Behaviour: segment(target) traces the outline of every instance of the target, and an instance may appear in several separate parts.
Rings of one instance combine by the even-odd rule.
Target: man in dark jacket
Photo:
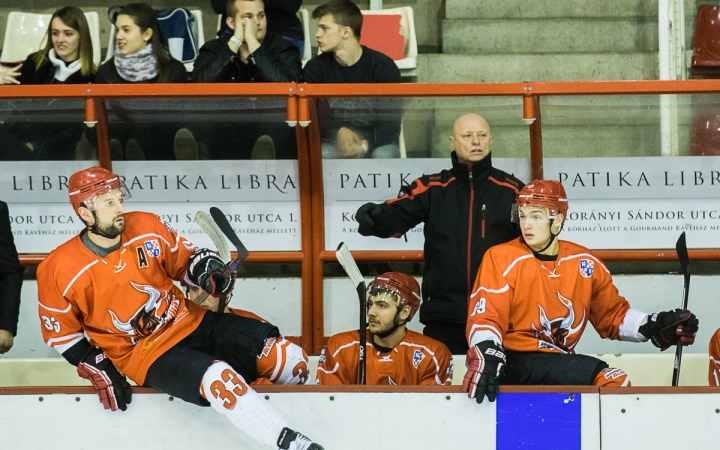
[[[7,204],[0,200],[0,354],[5,353],[11,349],[17,330],[24,268],[20,264],[11,229]]]
[[[420,311],[420,320],[425,326],[423,333],[446,344],[453,354],[465,354],[468,349],[465,333],[468,299],[484,253],[492,246],[509,241],[519,236],[519,229],[511,223],[511,207],[518,192],[524,185],[520,180],[492,166],[491,157],[492,137],[488,123],[478,114],[466,114],[456,120],[450,142],[453,152],[451,156],[453,167],[436,174],[422,176],[407,187],[403,196],[380,204],[368,203],[359,208],[356,215],[360,233],[365,236],[397,237],[424,221],[425,242],[424,246],[425,266],[422,285],[423,301]]]
[[[302,69],[300,52],[294,44],[280,36],[268,32],[263,0],[230,0],[227,4],[227,24],[233,32],[207,43],[201,48],[193,70],[192,79],[198,82],[297,82],[301,80]],[[283,123],[271,123],[270,119],[255,115],[264,121],[239,128],[236,124],[218,124],[214,130],[208,130],[207,137],[203,139],[208,143],[212,159],[273,159],[277,156],[284,158],[293,158],[296,153],[292,130]],[[271,100],[264,100],[258,105],[253,105],[252,109],[272,108]],[[276,148],[287,153],[278,155],[274,152]]]

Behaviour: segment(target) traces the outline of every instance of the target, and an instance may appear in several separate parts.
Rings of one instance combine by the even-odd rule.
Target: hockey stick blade
[[[248,257],[249,252],[240,240],[232,228],[224,214],[221,210],[215,207],[210,207],[210,214],[221,231],[236,248],[237,255],[235,259],[228,263],[223,271],[223,275],[227,275],[236,271],[237,266],[241,264]]]
[[[354,259],[351,254],[346,244],[343,241],[338,247],[336,251],[336,255],[339,262],[356,287],[364,283],[363,278]]]
[[[366,293],[366,285],[357,265],[346,244],[342,241],[336,251],[336,256],[339,262],[346,272],[356,288],[358,296],[360,308],[359,345],[358,377],[360,385],[366,385],[366,334],[367,326]]]
[[[676,250],[684,279],[683,293],[681,307],[683,309],[687,309],[690,279],[689,262],[689,258],[686,241],[686,235],[684,231],[678,239],[676,246]],[[682,352],[682,346],[677,344],[676,349],[672,381],[672,386],[678,386],[681,366]]]
[[[225,238],[216,224],[206,212],[202,211],[198,211],[195,216],[194,220],[200,227],[211,239],[224,263],[228,263],[231,259],[230,251]]]

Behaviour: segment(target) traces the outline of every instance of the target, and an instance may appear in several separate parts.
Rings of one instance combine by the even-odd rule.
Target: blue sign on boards
[[[503,393],[496,398],[496,450],[505,450],[530,449],[536,450],[545,449],[581,450],[581,395],[549,393]]]

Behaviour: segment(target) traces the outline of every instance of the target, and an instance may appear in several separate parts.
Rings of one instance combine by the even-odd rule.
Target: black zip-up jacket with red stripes
[[[467,315],[469,292],[472,287],[484,253],[492,246],[512,240],[520,235],[519,227],[511,222],[511,208],[517,194],[524,184],[514,176],[492,167],[491,154],[473,165],[461,164],[454,151],[451,156],[453,165],[452,169],[421,177],[404,189],[405,193],[402,197],[389,200],[382,204],[383,214],[378,218],[373,217],[372,235],[383,238],[397,237],[424,221],[424,248],[425,266],[422,285],[423,301],[420,310],[420,321],[425,324],[432,322],[450,322],[465,326]]]

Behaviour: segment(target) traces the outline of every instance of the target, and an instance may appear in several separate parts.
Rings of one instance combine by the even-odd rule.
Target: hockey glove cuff
[[[466,361],[467,371],[464,377],[463,384],[463,391],[468,393],[468,398],[475,398],[478,403],[482,403],[485,395],[490,402],[494,402],[498,394],[498,381],[502,379],[506,362],[506,356],[503,348],[492,341],[483,341],[470,348],[467,354]]]
[[[685,346],[693,344],[698,330],[699,322],[695,315],[688,310],[675,309],[674,311],[670,311],[655,313],[648,317],[648,322],[640,327],[639,331],[642,335],[651,340],[654,345],[663,351],[673,345],[680,345]]]
[[[121,374],[103,351],[99,348],[95,347],[91,347],[83,357],[80,363],[77,367],[77,371],[79,376],[90,381],[98,394],[99,398],[105,409],[111,409],[113,412],[119,409],[123,411],[127,410],[127,404],[131,403],[132,392],[131,388],[124,375]]]

